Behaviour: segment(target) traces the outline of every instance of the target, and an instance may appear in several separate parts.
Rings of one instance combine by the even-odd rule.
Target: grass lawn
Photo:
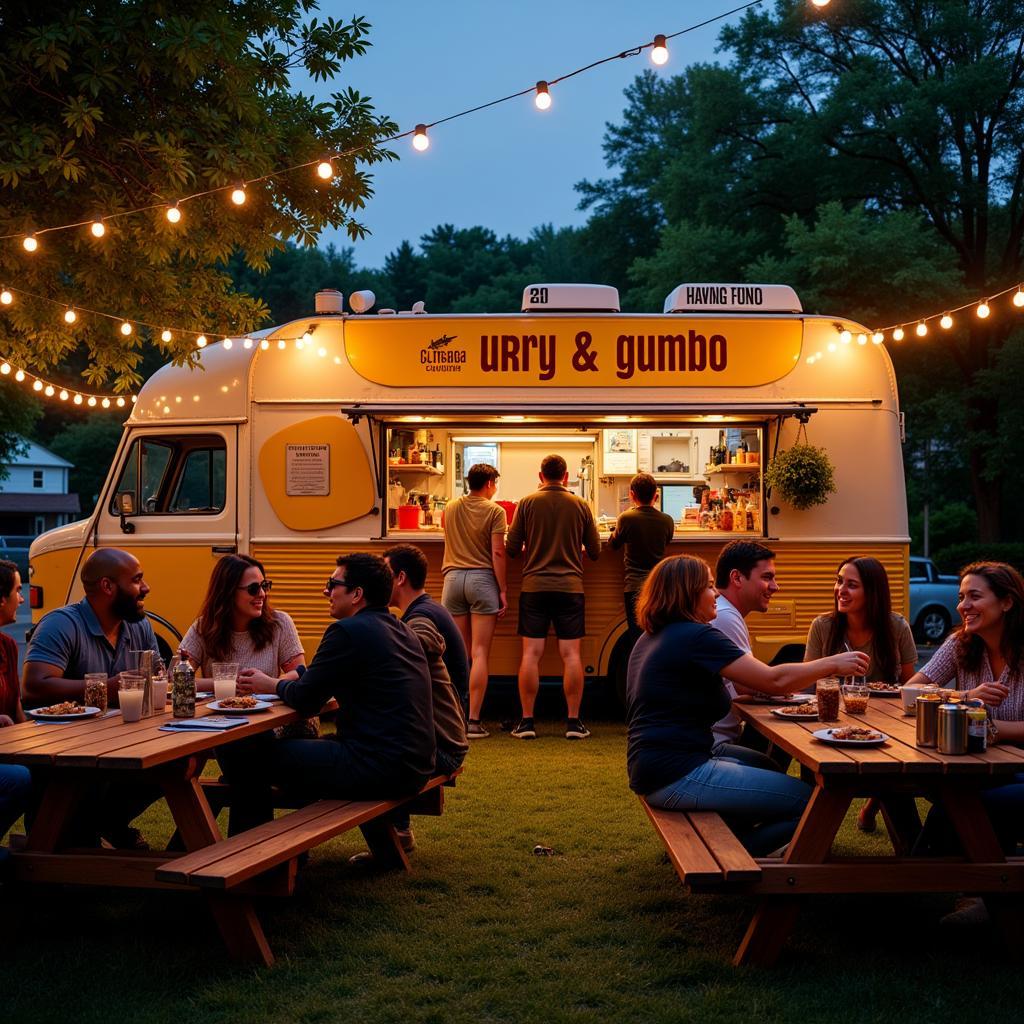
[[[747,898],[686,895],[625,779],[623,725],[596,724],[590,741],[568,743],[556,725],[542,723],[540,739],[526,743],[501,734],[475,744],[443,818],[414,818],[418,845],[411,876],[372,876],[348,867],[345,859],[363,845],[355,832],[316,850],[294,899],[263,903],[260,916],[279,963],[268,971],[230,965],[200,897],[112,890],[0,890],[5,935],[0,977],[5,1019],[12,1022],[171,1022],[334,1021],[447,1024],[520,1021],[567,1022],[839,1022],[889,1019],[910,1022],[1016,1021],[1024,1004],[1023,972],[1002,953],[990,928],[947,936],[936,924],[951,903],[940,897],[810,899],[780,965],[773,970],[735,969],[729,963],[753,907]],[[884,839],[859,835],[849,820],[841,838],[844,852],[887,847]],[[141,823],[150,840],[170,833],[169,817],[159,805]],[[554,847],[557,857],[533,856],[536,844]]]

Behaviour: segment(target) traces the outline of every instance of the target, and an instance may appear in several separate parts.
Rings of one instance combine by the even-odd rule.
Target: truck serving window
[[[132,494],[138,515],[216,514],[223,510],[226,498],[226,447],[222,437],[191,435],[186,437],[147,437],[136,440],[132,445],[110,504],[111,514],[118,515],[118,495],[126,492]]]

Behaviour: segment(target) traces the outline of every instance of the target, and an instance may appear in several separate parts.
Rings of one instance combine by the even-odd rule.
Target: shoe
[[[151,847],[138,829],[128,826],[104,833],[101,839],[115,849],[126,850],[149,851]]]
[[[480,739],[489,737],[491,733],[482,726],[479,720],[470,720],[467,725],[466,734],[468,739]]]
[[[868,811],[866,806],[859,811],[857,819],[857,829],[862,832],[867,833],[874,833],[877,827],[875,814]]]
[[[533,718],[527,718],[523,717],[513,730],[511,730],[511,735],[516,738],[523,739],[535,739],[537,735],[534,725]]]
[[[974,927],[989,923],[991,919],[983,900],[979,897],[962,897],[956,900],[953,911],[940,919],[940,927]]]
[[[565,738],[575,740],[584,739],[590,736],[590,732],[578,717],[574,719],[568,719],[565,734]]]
[[[416,847],[415,838],[411,829],[404,830],[396,829],[396,834],[404,853],[412,853]],[[366,850],[351,856],[347,862],[351,865],[357,867],[372,867],[375,859],[372,851]]]

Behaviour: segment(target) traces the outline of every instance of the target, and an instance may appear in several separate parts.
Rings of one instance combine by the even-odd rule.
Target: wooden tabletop
[[[199,753],[298,720],[298,712],[277,702],[269,710],[246,715],[244,724],[225,730],[162,732],[159,727],[173,720],[169,708],[162,714],[132,723],[124,722],[119,711],[77,722],[40,724],[33,720],[0,730],[0,763],[67,768],[93,768],[133,770],[147,769]],[[198,703],[195,711],[197,718],[217,713]]]
[[[919,774],[963,776],[1019,772],[1024,770],[1024,750],[1015,746],[992,746],[983,754],[949,755],[940,753],[934,748],[916,747],[916,725],[914,717],[904,716],[901,701],[893,698],[871,697],[866,715],[851,715],[841,712],[839,722],[799,721],[772,715],[772,706],[738,701],[732,705],[737,715],[812,771],[826,775],[859,774]],[[848,725],[868,726],[888,735],[887,743],[876,747],[832,746],[812,736],[815,730]]]

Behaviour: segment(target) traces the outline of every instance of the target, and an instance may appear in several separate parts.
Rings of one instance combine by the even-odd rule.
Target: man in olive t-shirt
[[[544,651],[549,626],[553,623],[563,666],[563,684],[567,705],[566,739],[584,739],[590,734],[579,718],[583,687],[583,674],[579,643],[585,632],[585,604],[583,582],[582,549],[595,562],[600,556],[600,538],[590,505],[567,489],[568,475],[565,459],[551,454],[541,462],[540,489],[520,500],[505,543],[509,558],[516,558],[525,551],[519,607],[519,634],[522,638],[522,653],[518,681],[523,716],[511,734],[518,739],[536,738],[533,720],[534,706],[539,686],[539,663]]]
[[[631,642],[635,643],[641,633],[636,618],[636,603],[639,592],[651,569],[665,556],[665,552],[674,535],[675,523],[672,517],[653,507],[658,493],[656,480],[649,473],[638,473],[630,482],[629,494],[634,506],[620,515],[610,539],[612,549],[624,548],[624,604]]]

